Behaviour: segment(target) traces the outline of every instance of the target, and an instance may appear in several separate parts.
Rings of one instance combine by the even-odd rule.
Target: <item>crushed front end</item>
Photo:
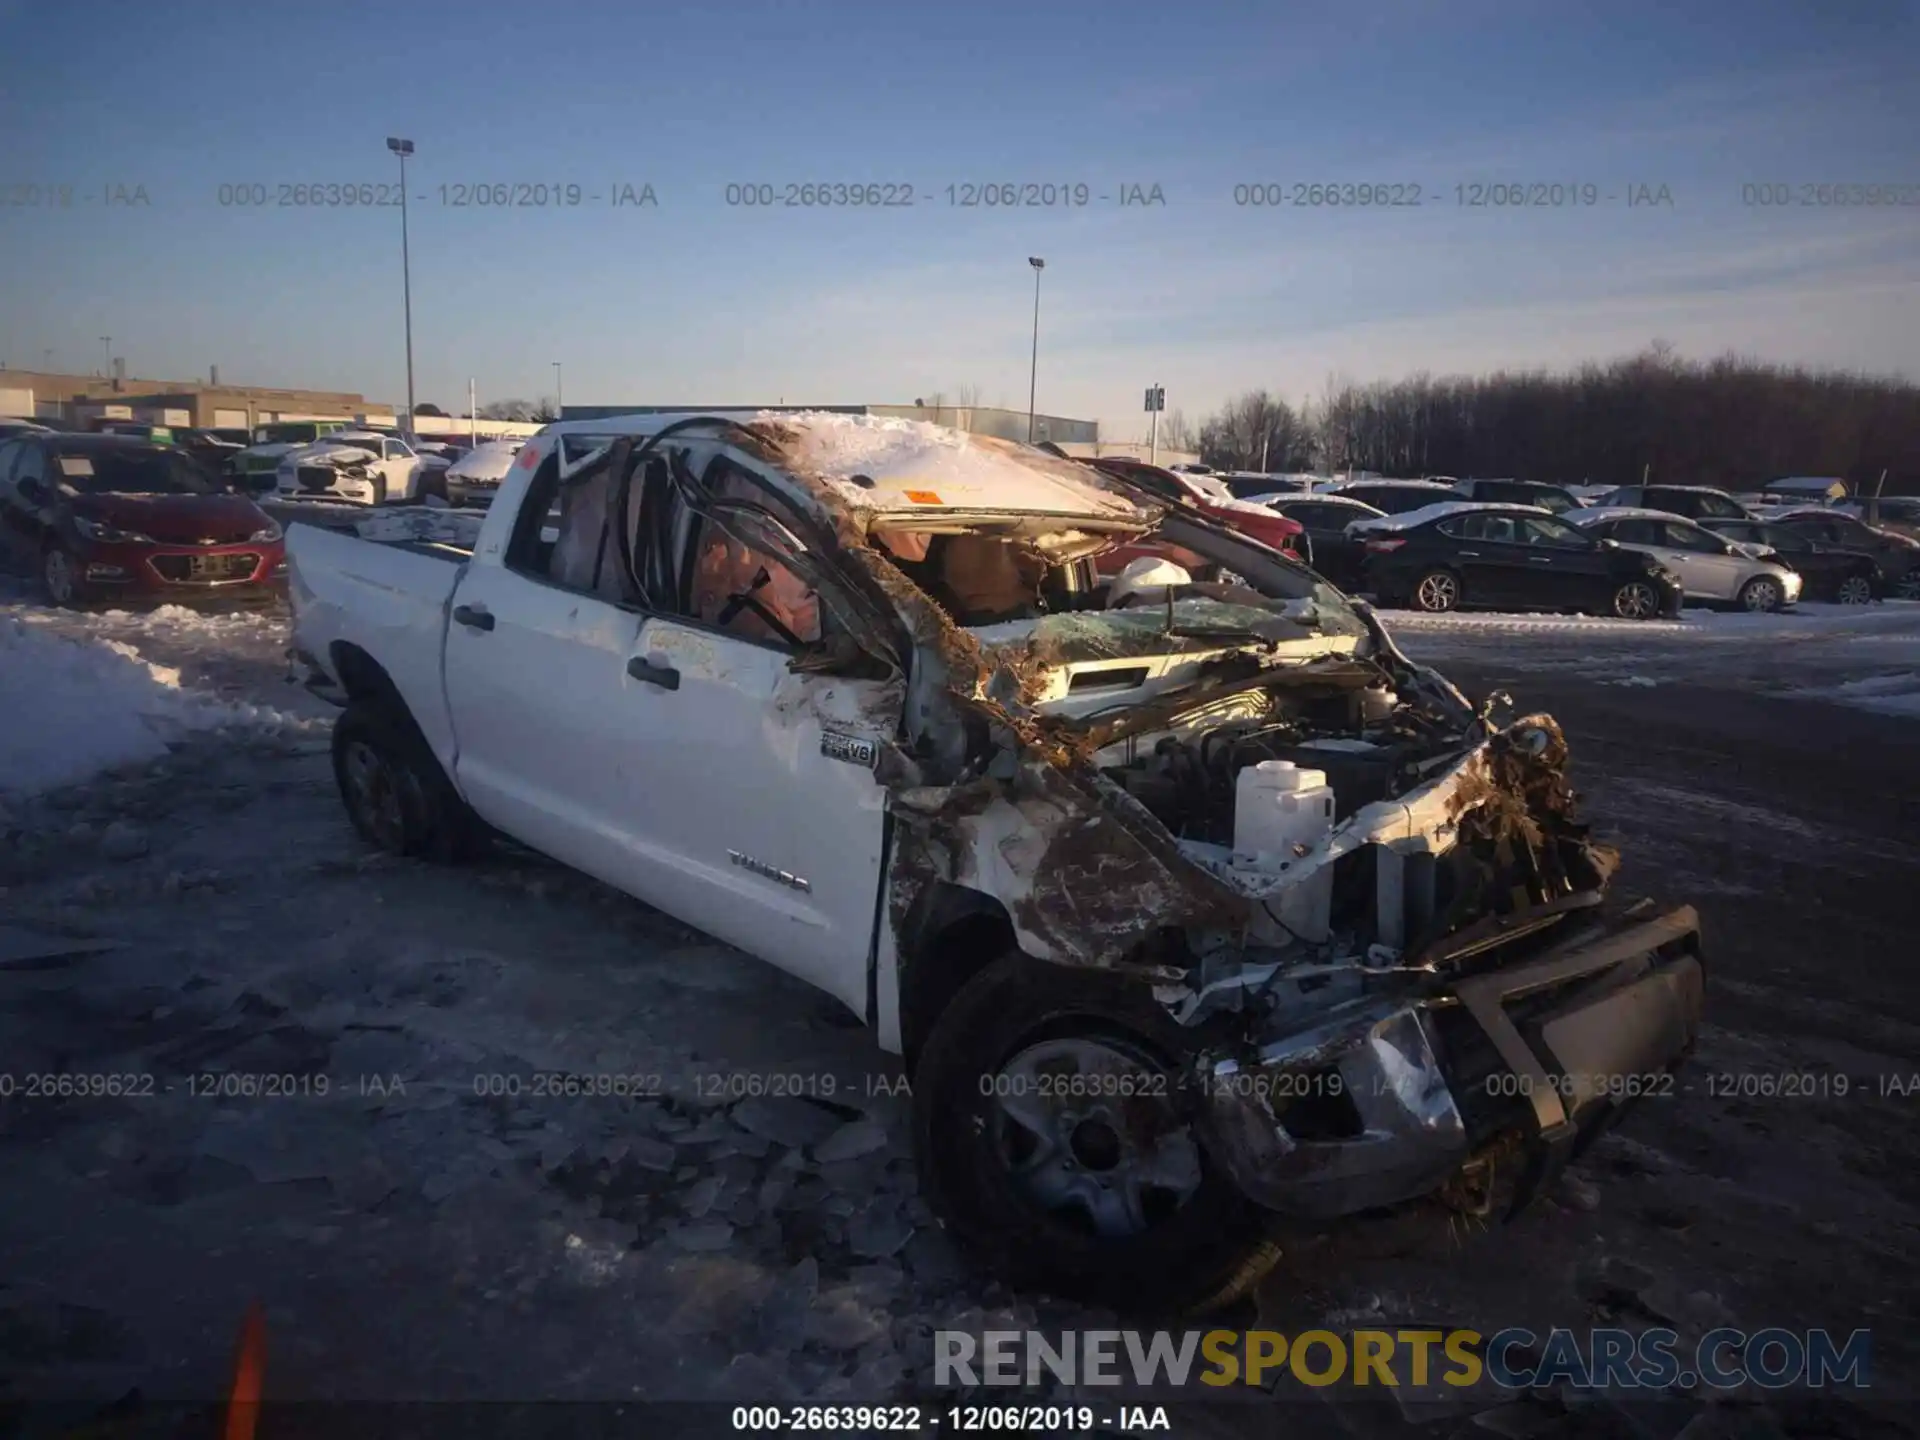
[[[1197,967],[1195,981],[1158,990],[1179,1019],[1230,1038],[1200,1048],[1192,1077],[1208,1148],[1247,1194],[1266,1207],[1303,1220],[1327,1219],[1428,1195],[1467,1175],[1489,1175],[1495,1156],[1520,1160],[1510,1205],[1517,1212],[1637,1100],[1673,1093],[1673,1071],[1693,1046],[1705,988],[1698,919],[1690,907],[1609,912],[1605,893],[1616,859],[1574,819],[1563,738],[1551,718],[1536,714],[1496,732],[1411,792],[1358,807],[1323,845],[1276,873],[1254,874],[1202,851],[1195,858],[1235,881],[1260,913],[1244,944],[1224,943]],[[1327,884],[1331,868],[1331,927],[1317,945],[1287,932],[1276,917],[1290,892]]]

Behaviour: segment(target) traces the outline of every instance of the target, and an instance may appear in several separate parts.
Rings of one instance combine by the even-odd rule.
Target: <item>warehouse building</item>
[[[194,427],[248,429],[279,422],[340,422],[391,428],[397,426],[397,407],[369,400],[361,393],[220,384],[217,368],[206,381],[148,380],[124,376],[118,361],[113,376],[86,376],[0,369],[0,416],[32,419],[47,424],[87,428],[100,421],[115,420],[181,428]],[[470,421],[463,416],[421,415],[412,428],[416,435],[456,439],[533,435],[537,424],[486,420]]]

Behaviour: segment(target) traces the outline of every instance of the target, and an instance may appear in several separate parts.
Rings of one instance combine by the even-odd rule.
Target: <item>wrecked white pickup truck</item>
[[[296,652],[317,691],[346,706],[335,731],[335,770],[353,822],[367,839],[401,853],[454,859],[495,829],[831,992],[910,1065],[922,1181],[950,1227],[1009,1278],[1118,1303],[1208,1305],[1242,1291],[1274,1260],[1280,1231],[1428,1196],[1475,1209],[1522,1203],[1692,1047],[1704,982],[1693,910],[1613,912],[1602,902],[1616,859],[1574,819],[1561,732],[1542,714],[1504,725],[1399,651],[1371,614],[1294,561],[1180,506],[1030,448],[900,420],[785,413],[754,418],[644,416],[553,425],[527,444],[470,543],[376,542],[295,524],[288,535]],[[1147,541],[1154,554],[1104,582],[1091,561],[1110,547]]]

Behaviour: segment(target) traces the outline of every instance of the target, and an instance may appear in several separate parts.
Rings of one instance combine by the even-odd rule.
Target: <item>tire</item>
[[[1457,609],[1461,603],[1463,588],[1459,576],[1449,569],[1436,568],[1423,573],[1412,589],[1411,598],[1413,608],[1428,613],[1446,613]]]
[[[352,824],[364,840],[395,855],[452,863],[471,858],[484,848],[486,829],[456,792],[413,721],[388,702],[353,700],[335,723],[332,740],[332,760],[336,783]]]
[[[1915,566],[1897,578],[1892,587],[1895,597],[1904,600],[1920,600],[1920,566]]]
[[[39,580],[42,593],[49,604],[59,608],[82,608],[93,598],[82,578],[82,572],[77,561],[64,545],[53,541],[41,551]]]
[[[1651,584],[1644,580],[1630,580],[1617,587],[1609,602],[1610,613],[1617,618],[1640,621],[1658,618],[1661,607],[1659,594]]]
[[[1784,590],[1779,581],[1765,575],[1752,578],[1741,587],[1737,597],[1738,607],[1750,613],[1775,613],[1784,607],[1785,600]]]
[[[1839,583],[1835,595],[1836,602],[1845,605],[1863,605],[1871,602],[1875,597],[1875,588],[1871,577],[1861,574],[1845,576]]]
[[[1118,1110],[1093,1097],[1049,1103],[1029,1086],[1010,1091],[1034,1101],[1027,1111],[1071,1127],[1058,1164],[1040,1164],[1028,1179],[1017,1177],[1014,1166],[1043,1152],[1017,1153],[1036,1133],[1011,1118],[1008,1099],[986,1093],[1045,1062],[1057,1078],[1071,1053],[1077,1074],[1172,1078],[1192,1039],[1153,1005],[1143,986],[1108,974],[1067,969],[1011,951],[974,976],[939,1015],[912,1075],[916,1153],[923,1191],[959,1242],[989,1269],[1010,1282],[1121,1309],[1201,1312],[1221,1307],[1247,1293],[1279,1260],[1275,1218],[1244,1197],[1204,1151],[1194,1129],[1173,1114],[1173,1100],[1130,1100],[1129,1107],[1156,1106],[1170,1123],[1149,1147],[1123,1133]],[[1128,1156],[1145,1148],[1156,1157],[1159,1187],[1135,1186],[1131,1208],[1124,1199]],[[1037,1198],[1030,1187],[1044,1183],[1077,1187],[1072,1197]],[[1147,1087],[1163,1094],[1159,1078]]]

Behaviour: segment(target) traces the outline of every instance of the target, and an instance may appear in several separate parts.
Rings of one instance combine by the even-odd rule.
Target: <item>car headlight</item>
[[[283,528],[277,521],[269,519],[267,525],[248,537],[250,543],[269,543],[281,539],[284,533]]]
[[[75,515],[74,524],[79,534],[86,540],[101,543],[154,543],[150,537],[140,533],[126,530]]]

